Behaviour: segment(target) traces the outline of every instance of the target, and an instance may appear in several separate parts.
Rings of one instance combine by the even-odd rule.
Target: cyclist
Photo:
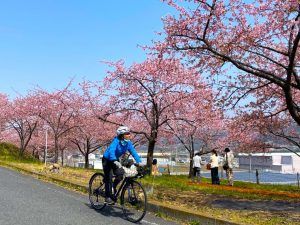
[[[102,160],[103,169],[104,173],[105,191],[105,197],[106,195],[105,202],[108,204],[112,204],[115,202],[113,201],[112,188],[113,188],[115,192],[117,186],[123,178],[124,172],[122,165],[119,160],[120,157],[128,151],[133,157],[137,163],[141,164],[141,160],[136,151],[130,139],[130,129],[126,126],[121,126],[116,130],[117,135],[109,146],[104,153]],[[112,185],[112,179],[111,170],[116,177]]]

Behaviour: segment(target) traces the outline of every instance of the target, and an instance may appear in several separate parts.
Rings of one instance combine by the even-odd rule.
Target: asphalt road
[[[5,168],[0,167],[0,224],[3,225],[90,225],[133,224],[123,218],[122,211],[119,207],[115,206],[106,207],[103,211],[97,211],[91,208],[87,196],[72,192],[56,186],[13,171]],[[176,223],[164,220],[149,214],[147,214],[140,224],[153,225],[171,225]]]

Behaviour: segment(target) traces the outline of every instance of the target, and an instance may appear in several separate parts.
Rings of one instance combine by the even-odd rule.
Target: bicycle
[[[112,199],[117,202],[120,194],[120,204],[122,208],[123,213],[126,219],[132,222],[136,223],[142,220],[146,213],[147,209],[147,197],[146,192],[143,186],[136,180],[144,176],[144,172],[141,167],[136,167],[138,168],[137,173],[133,176],[125,176],[118,188],[113,194]],[[105,201],[105,192],[104,173],[97,172],[90,178],[89,185],[89,199],[92,207],[97,210],[102,210],[107,204],[103,201]]]

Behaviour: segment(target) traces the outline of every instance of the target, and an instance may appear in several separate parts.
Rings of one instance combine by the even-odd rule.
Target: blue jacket
[[[120,156],[127,152],[127,149],[133,157],[138,164],[139,162],[140,164],[141,160],[134,147],[131,141],[129,141],[124,145],[122,145],[120,140],[116,137],[115,137],[112,142],[106,150],[103,156],[106,159],[111,161],[115,161],[119,159]]]

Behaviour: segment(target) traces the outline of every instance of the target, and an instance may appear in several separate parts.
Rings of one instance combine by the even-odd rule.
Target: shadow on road
[[[93,208],[92,208],[90,204],[84,204],[87,206],[91,209],[96,211],[102,215],[104,216],[111,217],[115,217],[124,218],[122,208],[118,205],[106,206],[101,210],[97,210]]]

